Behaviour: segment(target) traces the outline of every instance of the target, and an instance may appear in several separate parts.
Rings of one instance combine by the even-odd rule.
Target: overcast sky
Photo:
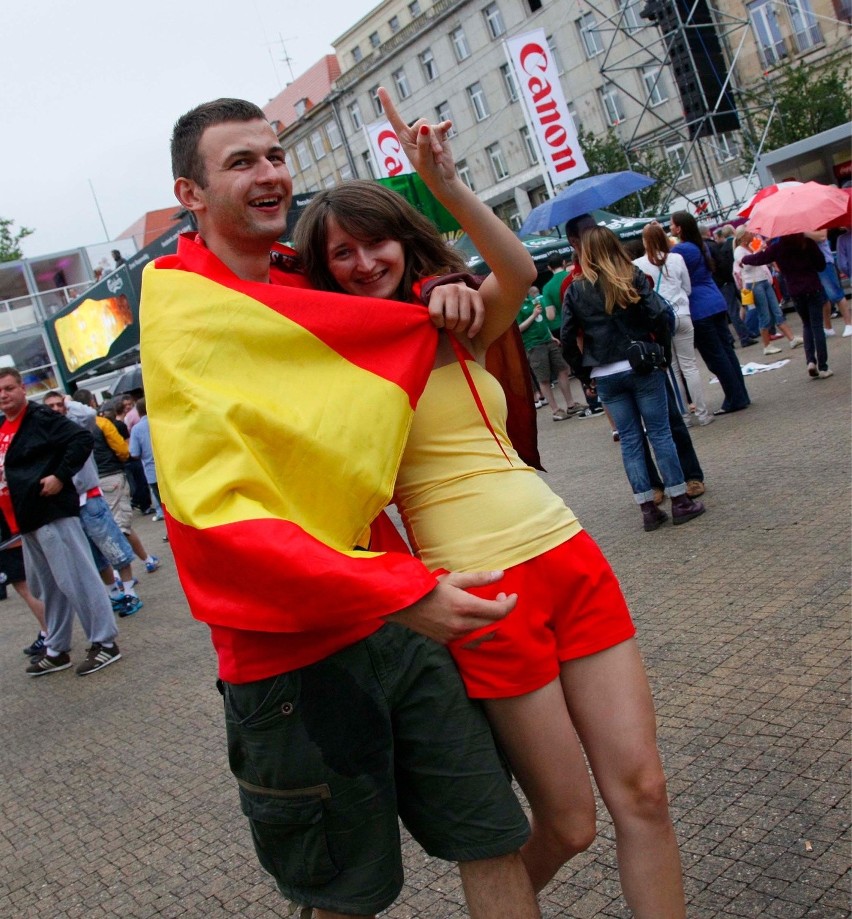
[[[2,52],[0,56],[0,215],[37,231],[23,242],[24,255],[34,256],[105,241],[104,223],[110,238],[118,235],[147,211],[170,206],[174,201],[168,154],[168,139],[176,117],[196,104],[221,96],[244,97],[262,106],[290,82],[304,72],[322,55],[333,52],[331,43],[379,2],[370,0],[146,0],[133,4],[101,0],[33,0],[4,4]],[[104,218],[99,217],[90,182]]]

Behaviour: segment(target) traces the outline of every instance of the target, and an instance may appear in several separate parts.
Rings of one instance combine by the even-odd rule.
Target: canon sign
[[[563,183],[586,173],[588,169],[578,143],[576,129],[567,108],[556,70],[549,55],[544,30],[511,38],[507,43],[510,59],[522,91],[530,121],[546,158],[548,170],[554,184]]]
[[[413,172],[413,168],[403,151],[399,140],[389,122],[377,122],[365,127],[370,146],[381,178],[385,178]]]

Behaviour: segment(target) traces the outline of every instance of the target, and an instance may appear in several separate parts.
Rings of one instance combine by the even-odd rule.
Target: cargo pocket
[[[325,884],[340,872],[331,859],[326,834],[324,800],[330,798],[330,789],[324,784],[308,788],[289,790],[267,789],[239,780],[242,811],[249,821],[256,850],[262,866],[284,887],[311,887]]]

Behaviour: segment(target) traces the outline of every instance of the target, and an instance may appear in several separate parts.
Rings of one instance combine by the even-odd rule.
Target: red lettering
[[[547,128],[545,132],[545,139],[548,145],[555,147],[567,143],[568,136],[564,126],[560,124],[558,125],[552,125]]]
[[[564,149],[550,154],[553,161],[557,172],[565,171],[566,169],[570,169],[576,166],[576,161],[573,156],[573,151],[569,146]],[[557,161],[564,158],[564,162]]]
[[[530,68],[540,71],[546,71],[548,66],[548,61],[547,56],[543,48],[535,42],[522,47],[519,56],[521,67],[527,74],[533,72]],[[532,59],[528,67],[528,61],[531,57]]]
[[[377,138],[378,147],[381,152],[387,155],[384,161],[384,166],[389,176],[394,176],[399,174],[404,170],[404,165],[399,155],[401,152],[401,145],[398,138],[394,132],[389,130],[385,130],[380,132]]]

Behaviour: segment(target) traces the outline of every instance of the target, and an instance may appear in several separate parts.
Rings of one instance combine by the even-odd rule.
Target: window
[[[372,48],[377,48],[381,43],[379,33],[376,31],[369,35],[369,42]]]
[[[507,97],[510,102],[514,102],[518,100],[518,89],[513,69],[508,63],[501,65],[500,69]]]
[[[811,6],[811,0],[785,0],[793,26],[794,38],[798,52],[803,52],[815,46],[823,43],[822,33]]]
[[[456,170],[459,177],[464,184],[472,191],[476,191],[470,170],[465,160],[461,160],[456,165]]]
[[[506,29],[502,19],[502,15],[496,3],[491,3],[483,9],[483,13],[489,33],[493,40],[505,33]]]
[[[347,181],[353,178],[352,170],[348,164],[344,164],[338,170],[341,181]]]
[[[339,128],[335,120],[331,120],[325,124],[325,130],[331,149],[336,149],[342,145],[342,140]]]
[[[395,34],[400,28],[400,22],[398,16],[394,15],[388,22],[390,29],[392,34]]]
[[[291,150],[289,151],[285,151],[285,160],[287,164],[288,170],[292,176],[296,174],[297,170],[295,151]]]
[[[411,95],[411,91],[404,69],[401,68],[391,74],[394,81],[399,98],[403,100],[407,98]]]
[[[498,205],[493,210],[497,217],[513,230],[518,231],[522,223],[516,202],[511,200]]]
[[[436,79],[438,75],[437,66],[431,49],[428,48],[419,55],[420,62],[426,82],[430,82]]]
[[[646,66],[642,68],[642,78],[645,88],[648,101],[651,106],[659,105],[667,100],[668,96],[663,79],[663,74],[662,69],[658,66]]]
[[[549,34],[546,38],[550,54],[559,76],[564,74],[564,68],[559,51],[556,45],[554,36]]]
[[[591,58],[603,52],[604,50],[602,39],[597,29],[597,24],[594,15],[590,13],[585,13],[578,21],[578,26],[580,30],[581,39],[584,46],[587,57]]]
[[[453,121],[451,111],[448,102],[445,101],[438,104],[435,109],[436,119],[438,122],[445,121]],[[454,125],[449,130],[446,136],[449,138],[456,136],[457,132]]]
[[[508,177],[509,173],[507,168],[499,142],[491,145],[486,148],[486,152],[490,160],[494,177],[497,182]]]
[[[463,61],[471,55],[471,51],[466,36],[462,27],[458,27],[450,35],[454,50],[455,55],[458,62]]]
[[[528,5],[531,13],[537,12],[542,6],[542,0],[528,0]]]
[[[467,92],[474,114],[475,120],[479,122],[490,116],[484,92],[479,81],[466,88]]]
[[[643,24],[640,22],[639,13],[640,0],[620,0],[619,6],[622,16],[620,24],[628,33],[634,32],[641,28]]]
[[[370,151],[366,151],[362,155],[365,171],[373,179],[378,179],[378,175],[373,158]]]
[[[312,162],[308,153],[307,144],[303,139],[296,144],[295,151],[295,156],[301,170],[308,169]]]
[[[765,68],[777,63],[787,55],[787,49],[777,19],[777,14],[774,7],[773,0],[760,0],[749,7],[749,15],[760,57]]]
[[[369,91],[369,96],[373,110],[376,116],[380,116],[383,114],[383,110],[381,102],[378,96],[378,85],[374,85]]]
[[[363,58],[363,53],[360,47],[356,45],[351,51],[352,57],[355,64],[359,63]]]
[[[333,188],[336,183],[335,179],[333,175],[328,175],[323,180],[323,187],[327,189]]]
[[[534,141],[527,126],[520,128],[520,133],[524,148],[526,151],[529,165],[536,165],[538,162],[538,152]]]
[[[609,84],[600,90],[601,98],[608,125],[613,126],[620,124],[625,118],[620,97],[617,91],[613,85]]]
[[[731,140],[729,134],[721,134],[709,139],[717,160],[720,164],[732,161],[736,159],[738,155],[738,151],[736,146]]]
[[[348,106],[348,108],[350,119],[355,130],[359,130],[363,125],[363,118],[359,103],[355,101]]]
[[[584,131],[583,125],[577,113],[576,107],[574,103],[570,101],[567,105],[569,114],[572,119],[578,134]]]
[[[408,6],[409,11],[412,18],[413,19],[421,15],[421,8],[419,0],[413,0],[413,2],[409,3]]]
[[[314,131],[310,136],[310,141],[315,160],[321,160],[325,155],[325,149],[320,131]]]
[[[672,165],[680,170],[675,180],[683,178],[687,178],[691,176],[691,171],[683,143],[679,143],[665,148],[666,157]]]
[[[307,109],[308,102],[308,98],[301,98],[294,103],[294,110],[297,117],[300,118],[304,115]]]

